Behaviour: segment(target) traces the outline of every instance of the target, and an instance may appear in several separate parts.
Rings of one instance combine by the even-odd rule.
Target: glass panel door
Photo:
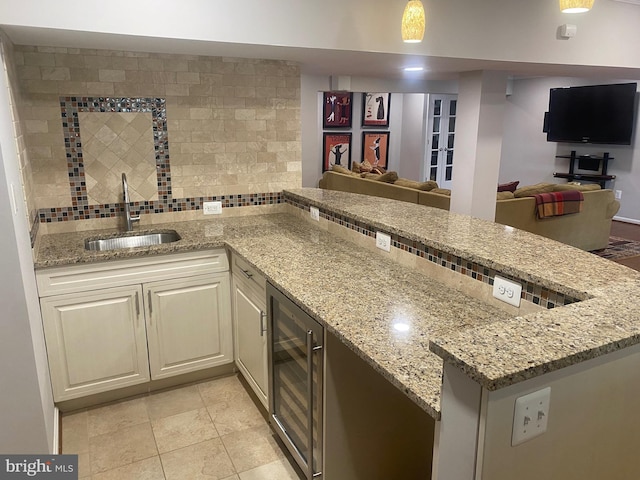
[[[269,343],[270,363],[270,412],[274,428],[285,443],[302,469],[318,477],[318,472],[321,467],[321,441],[322,357],[321,353],[323,337],[321,326],[278,291],[269,287],[270,337]]]
[[[455,130],[457,110],[457,95],[429,95],[429,118],[428,125],[429,133],[427,137],[428,141],[427,156],[425,168],[425,176],[427,180],[435,180],[440,188],[451,188],[451,184],[453,172]]]

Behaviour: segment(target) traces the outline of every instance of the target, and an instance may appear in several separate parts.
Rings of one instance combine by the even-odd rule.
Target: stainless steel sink
[[[129,232],[121,234],[117,234],[106,237],[96,238],[87,238],[85,241],[85,250],[102,251],[140,247],[169,243],[177,241],[181,239],[180,235],[174,230],[161,230],[163,231],[141,232]]]

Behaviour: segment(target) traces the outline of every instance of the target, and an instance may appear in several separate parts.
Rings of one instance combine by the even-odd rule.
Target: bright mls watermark
[[[78,455],[4,455],[0,454],[0,480],[40,479],[53,480],[78,480]]]

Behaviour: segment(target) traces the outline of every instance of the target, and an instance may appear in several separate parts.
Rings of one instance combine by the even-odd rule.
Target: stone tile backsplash
[[[8,52],[15,70],[10,82],[25,146],[21,161],[30,220],[48,223],[118,215],[122,208],[120,178],[122,171],[128,175],[133,209],[145,214],[199,209],[203,200],[221,199],[226,207],[278,203],[281,189],[301,187],[300,98],[300,75],[297,65],[282,61],[100,50],[9,45]],[[114,105],[125,104],[134,105],[145,101],[149,108],[122,108]]]

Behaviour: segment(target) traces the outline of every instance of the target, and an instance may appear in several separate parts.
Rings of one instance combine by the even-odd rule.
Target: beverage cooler
[[[323,332],[323,327],[271,284],[267,284],[268,313],[269,413],[271,426],[284,443],[309,480],[322,478],[322,439]]]

